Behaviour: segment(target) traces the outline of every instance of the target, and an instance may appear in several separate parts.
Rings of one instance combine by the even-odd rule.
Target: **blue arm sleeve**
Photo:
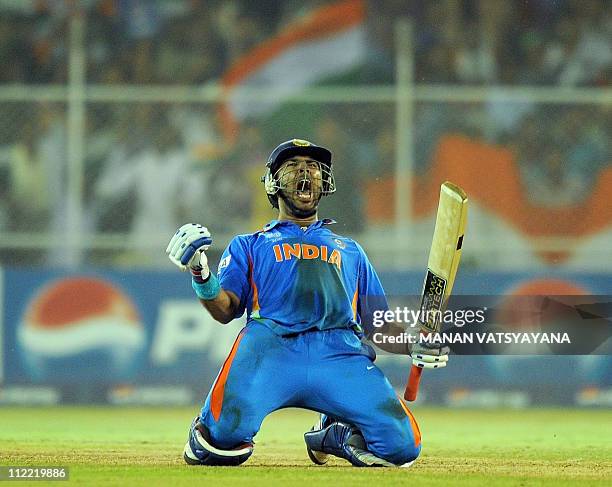
[[[218,268],[218,274],[219,282],[222,288],[235,294],[240,300],[240,305],[236,312],[235,318],[241,317],[244,312],[250,291],[249,274],[249,251],[248,242],[244,236],[236,236],[230,243],[222,255]]]
[[[379,311],[383,312],[389,309],[384,289],[377,274],[364,251],[359,246],[361,253],[358,284],[359,285],[357,309],[364,332],[367,336],[376,328],[373,326],[374,318],[374,312]]]

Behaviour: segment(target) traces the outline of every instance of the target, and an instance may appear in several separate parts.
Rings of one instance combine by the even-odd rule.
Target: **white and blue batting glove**
[[[183,271],[189,269],[193,272],[201,273],[202,278],[206,279],[210,273],[207,257],[205,252],[212,243],[211,235],[207,228],[198,224],[188,223],[179,228],[172,238],[166,249],[170,261]]]
[[[414,366],[425,369],[434,369],[446,367],[448,360],[448,355],[450,350],[448,346],[440,347],[434,347],[430,348],[417,343],[415,343],[412,348],[411,352],[412,362]]]

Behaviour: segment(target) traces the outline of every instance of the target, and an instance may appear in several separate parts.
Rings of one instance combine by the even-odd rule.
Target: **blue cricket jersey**
[[[337,235],[328,228],[335,221],[326,219],[317,221],[304,230],[294,222],[273,220],[260,231],[250,234],[235,236],[223,254],[217,271],[222,289],[235,293],[241,301],[234,318],[240,317],[246,309],[248,322],[254,320],[262,323],[281,336],[316,329],[351,328],[359,332],[370,323],[373,311],[377,309],[388,310],[384,291],[377,275],[361,246],[349,238]]]

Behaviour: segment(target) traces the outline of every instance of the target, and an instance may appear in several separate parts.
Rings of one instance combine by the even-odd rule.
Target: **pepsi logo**
[[[122,375],[133,368],[136,356],[144,350],[146,343],[146,335],[138,310],[128,295],[114,285],[101,279],[88,277],[71,277],[52,282],[41,289],[27,306],[17,332],[17,339],[29,371],[34,378],[62,375],[61,367],[66,367],[66,359],[78,357],[82,370],[92,369],[105,369],[109,374]],[[87,362],[89,356],[92,363]]]

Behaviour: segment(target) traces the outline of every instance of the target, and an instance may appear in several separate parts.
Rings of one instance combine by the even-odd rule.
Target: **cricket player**
[[[304,435],[309,456],[315,464],[324,464],[330,454],[343,458],[356,466],[405,466],[413,463],[421,451],[421,436],[415,419],[377,366],[373,349],[360,340],[373,312],[387,307],[383,288],[363,249],[352,239],[335,234],[332,220],[318,218],[317,210],[321,197],[335,192],[331,151],[300,138],[281,143],[270,155],[262,181],[271,204],[280,211],[277,218],[255,233],[236,236],[222,255],[216,276],[210,270],[205,252],[213,241],[206,227],[190,223],[182,226],[172,238],[166,250],[172,262],[182,270],[190,269],[193,288],[202,304],[217,322],[226,323],[247,313],[247,324],[238,335],[198,415],[191,425],[183,459],[190,465],[240,465],[253,453],[253,440],[264,418],[273,411],[288,407],[306,408],[321,413],[318,423]],[[423,368],[439,368],[446,365],[448,350],[432,348],[413,353],[413,363]]]

